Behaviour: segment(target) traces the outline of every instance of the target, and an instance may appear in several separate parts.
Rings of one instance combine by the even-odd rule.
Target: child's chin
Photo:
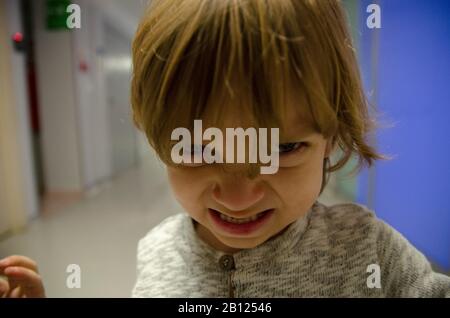
[[[236,249],[251,249],[256,247],[262,244],[267,240],[259,237],[257,238],[244,238],[240,237],[242,238],[231,238],[221,239],[222,243],[229,247],[229,248]]]

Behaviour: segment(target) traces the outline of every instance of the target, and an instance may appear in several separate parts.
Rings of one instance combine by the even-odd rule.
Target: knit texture
[[[358,204],[350,203],[328,206],[316,202],[304,217],[291,224],[283,233],[252,249],[246,249],[225,257],[233,266],[224,266],[224,253],[213,249],[196,235],[192,218],[184,213],[169,217],[149,232],[138,244],[137,280],[132,293],[133,297],[338,297],[450,297],[450,277],[434,272],[426,258],[399,233],[387,224],[376,218],[373,212]],[[376,274],[370,264],[379,265],[380,285],[368,284]]]

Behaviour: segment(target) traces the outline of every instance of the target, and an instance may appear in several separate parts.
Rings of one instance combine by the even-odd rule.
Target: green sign
[[[71,14],[67,12],[67,7],[71,4],[70,0],[46,0],[46,25],[48,30],[68,30],[67,23],[67,19],[69,16]]]

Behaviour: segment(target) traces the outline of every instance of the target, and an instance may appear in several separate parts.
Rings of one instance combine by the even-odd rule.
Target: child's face
[[[191,217],[198,222],[196,232],[202,239],[217,249],[226,252],[234,252],[240,249],[253,248],[279,233],[290,224],[303,216],[311,207],[319,195],[322,183],[324,158],[329,155],[331,144],[321,134],[314,132],[310,125],[305,124],[310,120],[301,119],[295,111],[292,99],[288,103],[286,118],[290,121],[284,123],[285,136],[279,143],[307,142],[307,146],[280,155],[280,167],[276,174],[260,174],[255,178],[248,178],[242,164],[213,164],[194,167],[167,167],[169,180],[176,198]],[[221,221],[218,212],[234,218],[246,218],[264,211],[269,211],[260,220],[259,224],[250,226],[231,225],[226,221]],[[225,128],[245,127],[242,114],[238,112],[229,110],[224,119]]]

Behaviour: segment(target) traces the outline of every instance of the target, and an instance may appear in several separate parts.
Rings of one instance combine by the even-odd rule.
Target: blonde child
[[[373,125],[363,92],[355,57],[341,4],[336,0],[153,0],[138,29],[133,44],[132,105],[136,124],[147,136],[150,144],[165,164],[173,193],[185,212],[168,218],[152,230],[139,242],[137,280],[131,296],[139,297],[450,297],[450,277],[433,272],[427,259],[396,231],[363,206],[350,203],[327,206],[316,200],[326,184],[327,176],[342,167],[352,155],[357,156],[361,165],[370,165],[382,157],[365,141]],[[192,128],[195,119],[201,119],[205,128],[278,127],[280,132],[278,172],[271,174],[260,174],[261,163],[174,163],[172,132],[178,127]],[[207,144],[193,145],[192,156],[201,155]],[[330,159],[332,154],[340,154],[333,163]],[[40,286],[35,276],[33,286]]]

